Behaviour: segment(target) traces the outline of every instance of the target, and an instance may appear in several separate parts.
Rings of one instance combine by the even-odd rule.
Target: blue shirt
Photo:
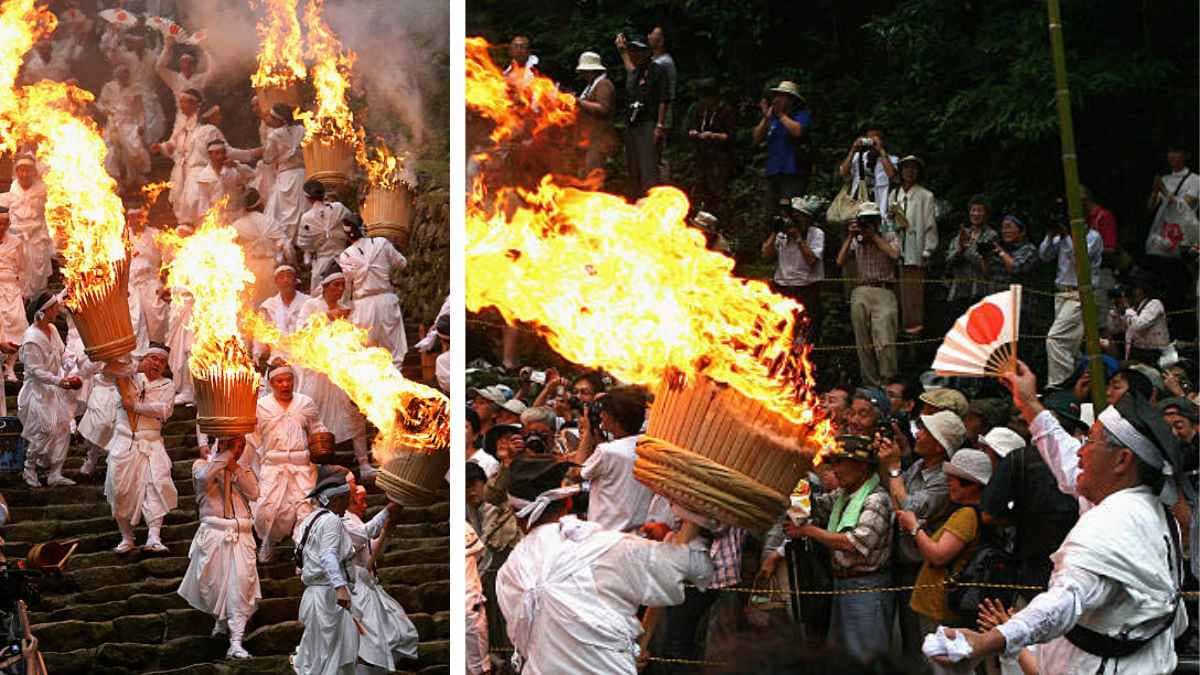
[[[775,118],[771,118],[769,125],[766,138],[767,152],[766,175],[789,174],[799,174],[796,152],[798,139],[791,136],[781,122]],[[789,116],[804,127],[804,132],[808,133],[811,123],[811,116],[808,110],[793,111]]]

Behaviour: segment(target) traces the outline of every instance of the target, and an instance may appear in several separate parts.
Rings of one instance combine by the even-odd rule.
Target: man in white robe
[[[1179,595],[1182,583],[1182,559],[1177,524],[1166,506],[1175,501],[1174,476],[1180,465],[1180,445],[1153,404],[1132,391],[1100,413],[1083,445],[1064,431],[1052,414],[1038,402],[1036,377],[1022,362],[1017,373],[1007,376],[1018,406],[1030,426],[1034,441],[1064,493],[1079,498],[1082,516],[1051,558],[1055,565],[1048,588],[1006,622],[985,633],[961,629],[972,649],[972,660],[1000,653],[1013,657],[1025,648],[1036,644],[1039,673],[1070,675],[1174,672],[1177,661],[1173,642],[1187,628],[1187,617]]]
[[[115,70],[115,78],[104,85],[95,105],[97,110],[105,116],[104,131],[103,135],[108,151],[105,161],[105,169],[118,183],[126,193],[134,193],[144,185],[150,170],[150,155],[144,142],[143,131],[145,123],[143,92],[132,79],[129,67],[125,65],[118,65]]]
[[[188,325],[194,305],[194,297],[185,287],[172,287],[163,293],[169,305],[169,311],[167,327],[167,345],[170,355],[169,364],[176,388],[175,404],[180,405],[194,405],[194,380],[188,366],[188,358],[194,339],[194,332]],[[176,228],[179,236],[189,236],[195,231],[191,225],[181,224]]]
[[[298,326],[298,319],[301,309],[310,296],[297,290],[298,282],[296,269],[292,265],[285,264],[275,267],[274,277],[277,293],[266,300],[258,308],[276,328],[285,334],[291,334]],[[254,356],[256,360],[263,360],[270,352],[269,346],[256,342],[254,346]]]
[[[209,143],[216,140],[225,141],[223,133],[215,126],[204,121],[199,114],[199,106],[204,102],[198,90],[190,89],[179,96],[179,109],[180,113],[170,139],[164,143],[151,145],[150,152],[161,152],[170,157],[174,162],[170,180],[171,186],[169,197],[179,224],[198,224],[206,211],[196,202],[199,195],[196,185],[199,175],[210,163],[208,151]]]
[[[11,231],[24,240],[24,280],[22,296],[28,302],[45,290],[52,270],[51,262],[54,255],[54,247],[45,220],[46,186],[39,176],[36,160],[31,154],[23,153],[16,157],[14,164],[15,180],[11,184],[8,192],[0,195],[0,205],[9,209]]]
[[[147,212],[142,209],[130,209],[126,215],[128,234],[132,249],[132,257],[129,269],[129,291],[131,296],[136,296],[142,320],[146,327],[148,339],[154,342],[166,342],[169,305],[162,300],[163,285],[161,276],[162,256],[155,239],[161,231],[147,224]]]
[[[301,565],[300,575],[305,588],[300,605],[298,618],[305,630],[293,656],[293,668],[298,675],[353,675],[358,656],[360,636],[355,622],[359,619],[352,600],[354,546],[341,518],[348,508],[350,487],[344,473],[334,472],[309,494],[318,501],[320,508],[312,511],[297,526],[294,535],[298,549],[297,558]]]
[[[209,163],[195,175],[195,179],[189,182],[185,188],[184,198],[201,217],[224,199],[227,213],[237,213],[241,211],[246,183],[253,177],[253,171],[249,166],[231,159],[228,154],[228,145],[223,138],[208,141],[207,148]]]
[[[181,54],[178,59],[179,70],[170,69],[170,60],[176,44],[174,37],[167,35],[155,66],[158,75],[175,96],[178,105],[179,98],[189,90],[195,90],[202,93],[212,78],[213,72],[213,59],[211,53],[203,47],[199,49],[203,62],[198,64],[196,57],[189,53]]]
[[[0,207],[0,342],[10,345],[19,345],[28,326],[22,300],[24,265],[24,243],[20,236],[9,232],[10,219],[7,207]],[[3,366],[3,378],[5,382],[14,383],[18,381],[13,368],[17,357],[15,349],[4,355]]]
[[[264,215],[262,197],[257,189],[251,188],[244,193],[244,214],[231,224],[237,232],[237,242],[242,247],[248,269],[256,276],[252,292],[252,302],[256,307],[271,297],[275,290],[274,269],[283,262],[284,234],[279,226]]]
[[[303,190],[309,205],[307,210],[301,217],[298,231],[296,235],[296,247],[304,252],[305,261],[311,264],[310,294],[318,294],[321,278],[326,266],[337,258],[347,246],[348,240],[340,221],[348,211],[339,201],[325,202],[326,192],[324,187],[320,182],[311,180],[303,183]]]
[[[162,425],[173,413],[174,387],[172,381],[162,376],[167,365],[168,353],[164,346],[156,344],[150,347],[142,358],[138,372],[118,385],[120,396],[115,432],[108,446],[107,472],[104,491],[123,539],[114,550],[121,555],[134,549],[134,527],[144,520],[149,531],[143,550],[150,553],[164,553],[168,550],[161,540],[160,532],[165,514],[177,507],[177,492],[171,475],[172,463],[163,444]]]
[[[352,474],[347,474],[346,479],[351,488],[349,508],[341,518],[354,547],[353,565],[350,571],[354,581],[351,587],[352,606],[359,614],[366,632],[360,636],[356,675],[384,675],[398,670],[407,660],[410,666],[418,657],[418,632],[402,606],[384,590],[375,574],[376,561],[386,545],[386,540],[402,509],[400,504],[391,502],[366,523],[362,520],[367,510],[366,488],[357,484]]]
[[[465,611],[465,641],[466,667],[468,675],[483,675],[492,671],[489,650],[489,639],[486,606],[486,598],[478,568],[479,560],[486,552],[486,547],[470,523],[465,524],[465,580],[466,584]]]
[[[213,636],[228,632],[230,643],[226,656],[232,658],[251,658],[242,645],[245,628],[262,596],[255,557],[255,545],[250,504],[259,497],[259,483],[253,472],[241,462],[246,445],[244,436],[219,440],[211,455],[206,446],[201,448],[202,457],[193,464],[192,473],[201,522],[189,551],[189,566],[177,592],[194,608],[211,615],[216,619]]]
[[[122,45],[104,50],[106,55],[114,65],[126,65],[130,70],[131,78],[141,93],[144,114],[143,141],[147,146],[162,139],[168,131],[164,109],[158,95],[158,77],[155,66],[160,54],[147,48],[145,38],[139,35],[126,35]]]
[[[392,353],[396,368],[401,368],[408,348],[400,302],[391,281],[394,271],[404,269],[408,263],[387,238],[364,236],[361,219],[354,213],[342,219],[346,236],[352,243],[338,256],[337,261],[346,274],[353,298],[353,308],[350,318],[351,322],[367,331],[372,344],[386,349]]]
[[[261,542],[258,560],[265,563],[272,559],[274,544],[290,535],[296,524],[313,510],[306,497],[315,484],[317,470],[310,460],[308,452],[308,438],[312,433],[326,431],[319,419],[319,412],[312,398],[294,391],[295,376],[291,366],[277,365],[270,370],[268,378],[273,394],[259,398],[257,405],[257,427],[251,444],[256,446],[257,470],[261,495],[254,505],[255,530]]]
[[[308,206],[303,189],[305,170],[301,145],[305,134],[304,126],[294,120],[292,110],[285,104],[276,104],[265,119],[270,131],[264,144],[261,166],[267,166],[272,178],[266,209],[266,217],[283,232],[286,243],[285,254],[288,262],[294,262],[296,239],[301,217]]]
[[[42,38],[27,55],[20,78],[20,84],[31,85],[44,80],[63,82],[70,79],[73,63],[82,54],[82,42],[61,43],[56,45],[48,38]]]
[[[549,456],[520,456],[510,467],[509,500],[527,533],[512,551],[496,578],[497,600],[507,622],[508,634],[523,665],[523,675],[562,673],[606,675],[635,675],[642,627],[637,615],[638,608],[681,604],[685,598],[684,584],[690,582],[703,589],[712,577],[713,567],[708,545],[694,527],[687,527],[675,542],[656,542],[602,528],[570,515],[570,497],[579,487],[560,488],[569,465]]]
[[[48,470],[47,486],[68,486],[76,484],[61,474],[66,459],[73,418],[72,391],[81,387],[81,380],[68,370],[64,361],[65,347],[54,321],[61,307],[60,297],[44,292],[27,305],[26,317],[30,324],[22,338],[19,355],[24,367],[24,380],[18,398],[18,416],[22,424],[22,437],[28,442],[23,478],[30,487],[42,487],[37,473],[39,468]]]

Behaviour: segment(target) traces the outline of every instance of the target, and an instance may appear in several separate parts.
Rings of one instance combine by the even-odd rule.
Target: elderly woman
[[[989,284],[981,281],[987,272],[985,255],[990,255],[998,238],[996,233],[988,224],[990,209],[983,195],[976,195],[969,201],[967,222],[960,225],[960,229],[951,240],[946,255],[946,274],[951,280],[947,299],[949,306],[947,315],[951,321],[955,320],[968,308],[990,291]]]
[[[1014,283],[1022,283],[1033,270],[1037,262],[1037,247],[1027,240],[1027,231],[1025,222],[1014,214],[1006,214],[1001,221],[1000,240],[994,243],[990,254],[983,257],[983,271],[994,283],[994,291]]]

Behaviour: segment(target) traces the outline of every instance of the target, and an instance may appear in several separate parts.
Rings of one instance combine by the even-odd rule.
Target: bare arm
[[[777,233],[772,232],[761,246],[761,254],[764,259],[769,260],[773,260],[776,256],[776,249],[775,249]]]
[[[803,134],[804,128],[803,124],[793,119],[788,114],[780,114],[776,117],[792,138],[797,138]]]

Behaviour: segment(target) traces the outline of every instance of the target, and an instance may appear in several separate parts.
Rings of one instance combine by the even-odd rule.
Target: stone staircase
[[[292,673],[289,658],[303,631],[296,617],[303,588],[291,562],[291,545],[279,546],[274,564],[259,566],[263,598],[246,631],[245,647],[256,657],[242,661],[224,659],[227,641],[210,637],[213,619],[189,606],[176,592],[188,564],[187,552],[199,523],[190,472],[195,457],[194,408],[178,407],[163,431],[179,496],[179,508],[166,516],[161,535],[169,553],[117,555],[111,550],[121,539],[103,495],[103,466],[90,481],[79,474],[86,450],[80,438],[73,438],[65,474],[80,483],[75,486],[30,490],[16,474],[0,474],[0,490],[12,510],[10,524],[3,530],[8,559],[22,558],[33,543],[77,537],[80,543],[64,577],[43,579],[41,601],[31,608],[30,619],[51,674],[86,673],[121,675],[140,673],[187,673],[191,675],[269,673]],[[449,673],[449,504],[445,499],[431,507],[405,509],[377,569],[382,584],[405,608],[420,634],[420,656],[405,672],[426,674]],[[368,518],[385,504],[386,497],[370,485]],[[338,447],[337,463],[353,467],[352,450]],[[9,411],[16,410],[15,385],[9,385]],[[145,541],[145,526],[137,528],[138,543]]]

